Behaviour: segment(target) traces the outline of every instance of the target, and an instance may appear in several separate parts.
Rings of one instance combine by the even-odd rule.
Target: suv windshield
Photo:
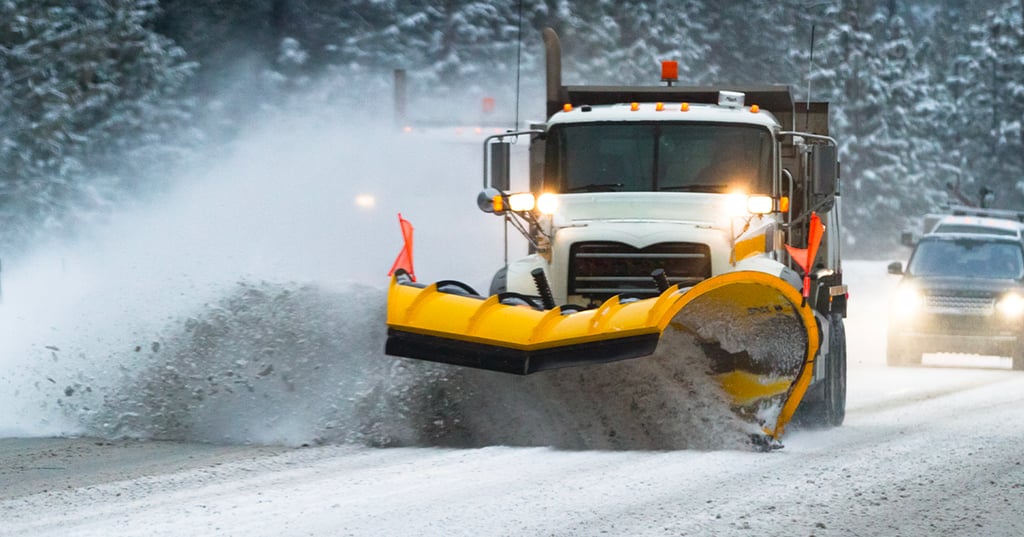
[[[749,193],[772,194],[772,143],[770,130],[757,126],[714,123],[676,123],[666,122],[632,123],[603,122],[597,123],[555,126],[548,137],[546,179],[558,192],[637,191],[723,192],[739,190]]]
[[[1020,244],[1015,242],[993,241],[960,238],[955,240],[922,240],[916,248],[908,266],[908,272],[916,276],[938,276],[993,279],[1020,279],[1024,274],[1024,257]]]

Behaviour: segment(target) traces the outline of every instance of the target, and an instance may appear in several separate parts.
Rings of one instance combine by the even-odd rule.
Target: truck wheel
[[[847,370],[845,330],[841,314],[831,314],[829,320],[830,324],[829,337],[829,353],[821,358],[825,360],[825,378],[820,381],[820,387],[813,394],[809,393],[798,408],[796,419],[800,424],[814,428],[823,428],[841,426],[845,419]]]
[[[492,280],[489,291],[489,295],[494,295],[506,292],[507,290],[507,275],[508,267],[506,266],[498,270],[493,277]]]
[[[830,318],[831,329],[830,334],[830,353],[825,388],[825,399],[828,409],[826,416],[829,425],[835,427],[841,426],[845,419],[847,386],[847,357],[845,328],[842,316],[838,314],[832,314]]]

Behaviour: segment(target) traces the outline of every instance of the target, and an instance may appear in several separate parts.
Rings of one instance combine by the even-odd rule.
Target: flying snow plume
[[[420,280],[458,279],[484,291],[503,258],[503,221],[477,210],[482,139],[458,140],[355,126],[341,118],[275,119],[228,147],[217,167],[179,179],[180,188],[156,203],[118,214],[109,226],[72,245],[46,247],[5,267],[5,301],[0,309],[0,435],[85,434],[108,438],[130,437],[228,443],[305,444],[347,442],[378,446],[415,445],[545,445],[579,449],[655,449],[735,447],[747,441],[745,431],[707,377],[707,364],[688,352],[686,342],[659,350],[657,356],[620,363],[550,372],[525,378],[384,356],[386,273],[402,245],[397,213],[415,225],[414,264]]]
[[[136,366],[121,373],[115,386],[65,400],[64,407],[79,418],[90,434],[108,438],[133,437],[226,443],[299,444],[352,443],[376,446],[426,446],[475,447],[491,445],[551,446],[569,449],[696,449],[741,448],[747,445],[750,426],[734,415],[725,396],[709,376],[707,360],[688,336],[672,333],[670,341],[649,358],[582,368],[573,368],[524,377],[383,356],[383,290],[358,286],[338,291],[311,285],[263,284],[237,283],[218,303],[208,305],[159,342],[136,351]]]
[[[105,228],[87,231],[79,243],[42,247],[30,256],[4,262],[4,301],[0,307],[0,423],[0,435],[84,433],[78,414],[100,412],[113,391],[159,356],[163,342],[178,335],[193,317],[203,317],[216,302],[231,296],[240,283],[274,282],[288,288],[310,283],[337,290],[359,285],[384,288],[387,271],[403,243],[397,217],[399,211],[416,226],[415,261],[423,276],[460,278],[484,283],[501,264],[501,221],[478,212],[474,201],[479,188],[479,141],[452,144],[396,133],[386,128],[357,126],[342,118],[281,118],[250,130],[250,135],[224,149],[218,165],[199,174],[189,174],[177,180],[181,187],[156,203],[119,213]],[[374,301],[383,309],[383,296]]]

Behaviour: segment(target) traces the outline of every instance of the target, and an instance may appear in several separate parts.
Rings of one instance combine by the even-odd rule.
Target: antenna
[[[512,131],[518,130],[519,126],[520,92],[521,57],[522,41],[522,0],[517,1],[517,47],[516,70],[516,75],[515,116],[514,123]],[[510,217],[507,211],[504,217],[504,266],[508,266],[509,235],[508,230],[510,223]]]
[[[518,13],[517,55],[516,84],[515,113],[515,123],[513,126],[513,130],[518,130],[519,122],[520,90],[521,53],[522,43],[522,0],[519,0],[517,9]]]
[[[809,122],[811,102],[811,85],[813,66],[815,35],[816,24],[812,24],[810,43],[810,50],[807,80],[807,95],[805,115],[805,125],[804,129],[805,131],[809,130]]]

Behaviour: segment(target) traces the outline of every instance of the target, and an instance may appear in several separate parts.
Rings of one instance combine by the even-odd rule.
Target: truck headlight
[[[893,302],[892,309],[895,314],[900,317],[909,317],[915,315],[921,307],[923,303],[923,297],[919,290],[912,286],[905,285],[898,288]]]
[[[557,196],[551,193],[544,193],[537,198],[536,205],[538,210],[543,214],[549,215],[554,213],[557,209],[559,205],[559,201]]]
[[[747,209],[747,202],[748,198],[747,194],[740,192],[732,192],[728,194],[725,202],[726,210],[729,216],[736,217],[740,217],[747,216],[749,213]]]
[[[746,203],[747,211],[753,214],[758,214],[762,215],[772,213],[774,208],[774,201],[770,196],[762,195],[752,195],[747,197]]]
[[[999,313],[1005,317],[1010,318],[1018,318],[1024,315],[1024,297],[1016,293],[1009,293],[1000,298],[996,303],[996,308]]]
[[[751,215],[763,215],[773,213],[776,209],[775,201],[771,196],[760,194],[749,195],[741,191],[729,192],[726,202],[726,210],[730,216],[739,217]]]
[[[534,209],[536,202],[534,195],[531,193],[516,193],[508,196],[509,208],[513,211],[520,212],[527,211],[531,211]]]

